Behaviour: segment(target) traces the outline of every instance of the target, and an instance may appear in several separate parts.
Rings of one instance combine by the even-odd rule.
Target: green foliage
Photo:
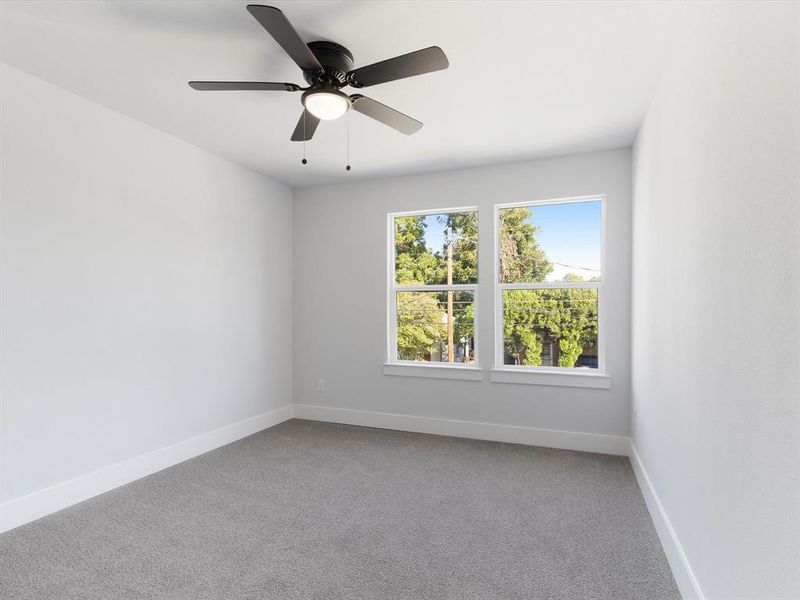
[[[398,357],[402,360],[430,360],[431,351],[447,343],[447,323],[446,318],[447,292],[398,292],[397,297],[397,333]],[[471,340],[474,334],[474,307],[472,292],[453,292],[454,339],[457,345],[461,340]]]
[[[436,294],[425,292],[399,292],[397,300],[397,308],[398,320],[397,331],[398,359],[403,360],[418,360],[425,357],[429,358],[431,348],[446,336],[446,327],[441,318],[440,304]]]
[[[558,364],[562,367],[574,367],[583,350],[597,340],[597,290],[593,288],[563,288],[565,289],[509,290],[504,291],[504,342],[505,352],[513,357],[517,364],[528,365],[541,365],[541,354],[544,343],[557,342],[558,350]]]
[[[475,315],[474,308],[474,298],[472,292],[454,292],[453,296],[455,307],[453,312],[455,337],[457,339],[469,339],[474,337],[474,319]],[[447,293],[445,292],[441,298],[443,307],[446,307]]]
[[[478,283],[478,254],[477,250],[478,236],[478,217],[477,212],[466,212],[464,213],[451,213],[438,218],[452,234],[454,239],[452,243],[453,249],[453,283],[460,284]],[[446,272],[446,246],[442,251],[443,260],[445,264],[443,266]]]
[[[424,216],[395,217],[395,274],[397,283],[406,284],[425,284],[438,283],[442,270],[442,260],[441,256],[431,253],[426,246],[424,236],[427,225]]]
[[[415,258],[408,254],[398,255],[396,259],[395,272],[397,283],[404,284],[427,284],[438,281],[441,270],[440,257],[430,253],[427,253]]]
[[[528,290],[506,290],[503,295],[504,305],[504,345],[505,353],[511,355],[517,364],[529,366],[541,366],[542,342],[541,337],[536,330],[540,328],[540,312],[536,310],[540,305],[539,298],[536,293]]]
[[[499,212],[500,232],[500,259],[501,279],[502,283],[529,282],[539,282],[544,281],[553,268],[545,253],[538,244],[536,240],[536,234],[540,229],[530,221],[534,211],[529,207],[504,208]]]
[[[397,256],[406,255],[413,257],[417,257],[427,252],[424,237],[426,226],[424,216],[395,217],[395,247]]]
[[[441,249],[430,250],[426,246],[424,237],[427,227],[426,216],[396,217],[395,222],[395,274],[397,283],[406,284],[447,284],[447,248],[445,243]],[[453,257],[453,284],[477,283],[477,212],[466,212],[440,215],[436,218],[451,232]]]

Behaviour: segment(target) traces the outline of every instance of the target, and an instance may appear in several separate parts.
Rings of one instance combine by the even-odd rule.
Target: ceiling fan
[[[248,90],[302,92],[301,100],[304,108],[291,139],[293,141],[308,141],[313,137],[320,120],[333,120],[343,116],[350,108],[410,136],[422,127],[422,123],[386,105],[360,94],[349,95],[339,90],[344,87],[362,88],[449,68],[449,62],[441,48],[434,46],[369,65],[353,69],[353,54],[344,46],[328,41],[303,42],[282,11],[272,6],[250,5],[246,8],[301,69],[308,86],[303,88],[295,83],[190,81],[189,85],[195,90],[212,91]]]

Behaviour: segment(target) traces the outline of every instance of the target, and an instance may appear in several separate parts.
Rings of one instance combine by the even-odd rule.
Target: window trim
[[[429,209],[387,213],[387,335],[386,362],[384,366],[384,374],[451,378],[437,369],[456,369],[460,371],[458,378],[474,379],[475,371],[482,376],[479,354],[480,349],[478,337],[479,309],[480,258],[479,239],[476,245],[478,256],[478,282],[474,284],[400,285],[396,284],[395,263],[395,237],[394,218],[406,216],[420,216],[466,212],[475,212],[478,217],[478,234],[480,238],[480,214],[478,206],[463,206],[461,207]],[[396,302],[397,292],[432,291],[467,291],[473,293],[474,315],[473,353],[474,362],[466,364],[462,363],[430,362],[400,360],[397,355],[397,329]],[[421,371],[406,367],[418,367],[432,371]],[[393,367],[404,367],[397,370]]]
[[[490,368],[490,381],[496,383],[527,384],[551,386],[605,389],[611,389],[611,379],[609,375],[601,373],[587,373],[588,369],[573,369],[561,367],[532,367],[505,365],[505,368]],[[580,372],[568,372],[570,371],[582,371]]]
[[[490,371],[490,381],[505,383],[524,383],[606,388],[610,387],[610,379],[607,371],[606,356],[606,285],[608,273],[606,259],[606,194],[601,194],[495,204],[493,208],[493,237],[494,339],[495,358],[493,367]],[[509,208],[573,203],[601,201],[601,253],[600,260],[601,282],[505,283],[500,282],[500,211]],[[598,369],[582,367],[557,367],[510,365],[504,364],[503,315],[503,289],[563,289],[566,288],[596,288],[598,297]]]
[[[453,364],[445,363],[429,363],[418,361],[400,361],[402,362],[386,363],[382,366],[384,375],[401,376],[478,381],[483,380],[483,370],[479,367],[457,363]]]

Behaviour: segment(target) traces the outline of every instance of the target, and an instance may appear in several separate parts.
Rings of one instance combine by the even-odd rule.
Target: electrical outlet
[[[321,393],[326,391],[326,384],[325,379],[319,378],[318,377],[316,384],[316,386],[317,392]]]

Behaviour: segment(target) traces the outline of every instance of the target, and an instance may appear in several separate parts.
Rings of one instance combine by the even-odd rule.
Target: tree
[[[451,213],[439,217],[441,223],[445,225],[450,234],[453,253],[453,282],[459,284],[476,283],[478,279],[478,254],[477,250],[478,236],[478,214],[474,212]],[[442,251],[442,255],[446,257],[446,246]]]
[[[428,292],[400,292],[397,298],[397,314],[398,318],[397,331],[398,358],[402,360],[419,360],[426,357],[430,359],[431,348],[442,340],[445,333],[445,326],[441,318],[442,313],[440,303],[435,294]]]
[[[552,270],[552,266],[536,240],[536,235],[540,230],[532,222],[533,211],[528,207],[502,209],[499,216],[500,236],[499,241],[501,281],[505,283],[526,282],[542,282]],[[543,341],[540,330],[541,310],[540,296],[535,292],[527,290],[507,290],[503,292],[504,310],[504,349],[519,365],[541,366]]]
[[[397,346],[398,358],[402,360],[418,360],[430,356],[431,347],[441,339],[443,325],[438,301],[435,294],[424,292],[400,292],[397,298]],[[397,283],[406,284],[423,284],[435,281],[441,268],[439,258],[428,250],[425,241],[426,222],[424,216],[409,216],[395,218],[395,275]]]
[[[543,317],[542,327],[552,339],[558,341],[558,361],[560,367],[574,367],[584,348],[596,340],[597,332],[597,290],[593,288],[565,288],[542,290],[545,309],[542,313]],[[579,277],[571,281],[583,280]]]
[[[425,231],[427,226],[424,216],[410,216],[395,218],[395,275],[397,283],[406,284],[423,284],[437,282],[442,267],[441,262],[441,257],[430,252],[425,243]]]
[[[586,347],[597,339],[597,290],[590,288],[557,288],[530,290],[507,290],[503,291],[504,313],[504,352],[513,357],[516,364],[536,366],[542,364],[542,352],[545,344],[555,344],[554,353],[560,367],[574,367]],[[538,244],[535,236],[541,230],[532,223],[533,211],[528,207],[503,209],[500,213],[500,253],[501,281],[506,283],[523,282],[544,282],[553,268],[544,251]],[[562,280],[571,282],[582,281],[582,277],[569,273]]]
[[[459,343],[468,344],[470,348],[474,348],[474,320],[475,316],[474,307],[474,298],[472,292],[453,292],[455,308],[453,317],[456,343],[457,347]]]
[[[544,281],[553,268],[545,253],[537,243],[536,235],[541,229],[532,223],[533,212],[530,207],[505,208],[500,213],[500,261],[501,279],[502,283],[525,282],[540,282]]]
[[[540,366],[542,362],[542,338],[539,329],[540,310],[541,304],[538,294],[538,290],[504,290],[503,295],[504,317],[504,351],[515,359],[515,364],[530,366]]]

